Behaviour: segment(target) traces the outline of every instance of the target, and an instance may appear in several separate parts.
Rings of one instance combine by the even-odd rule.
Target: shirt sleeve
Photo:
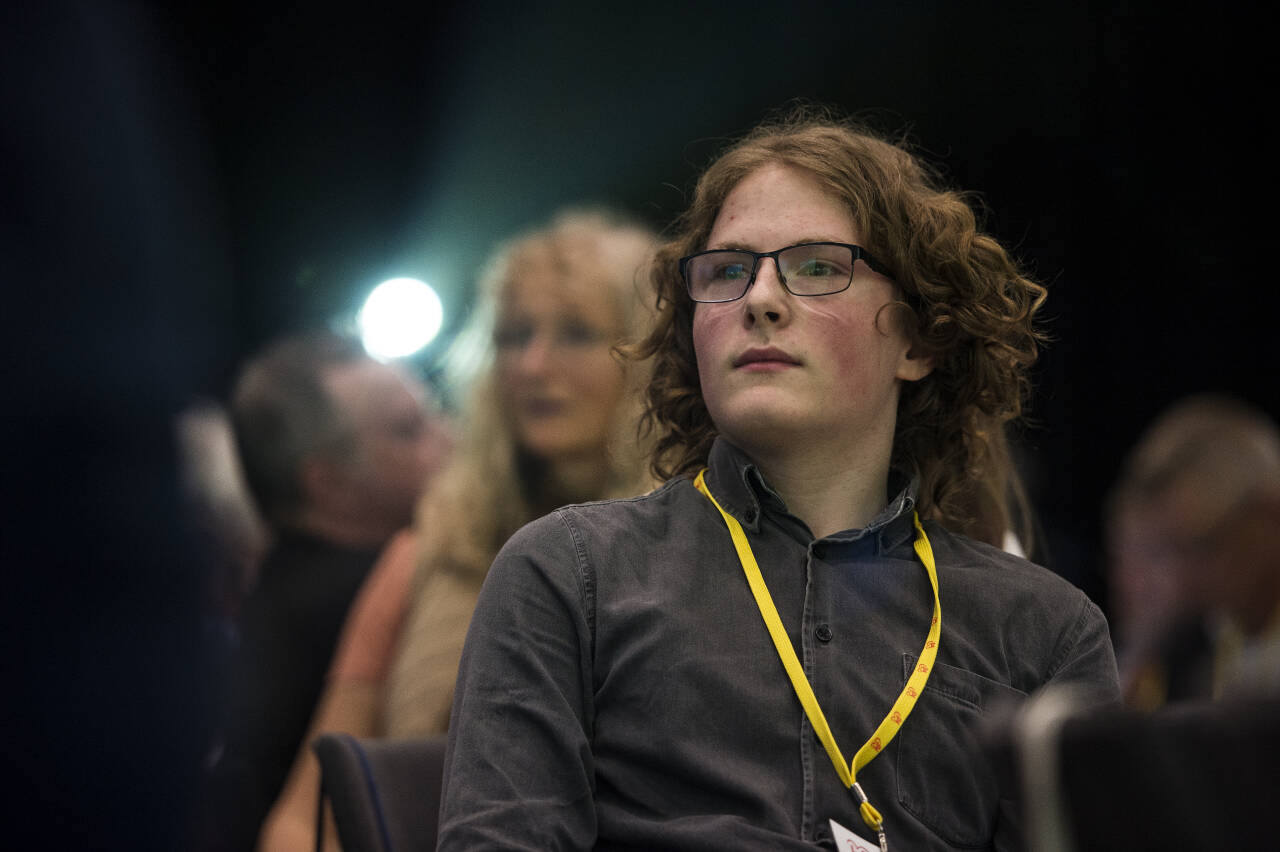
[[[1048,683],[1057,686],[1069,686],[1079,691],[1083,702],[1087,704],[1118,704],[1121,700],[1116,660],[1107,622],[1099,607],[1081,593],[1082,604],[1076,618],[1064,633],[1052,665]]]
[[[592,715],[591,656],[591,575],[587,570],[580,539],[557,512],[518,531],[498,555],[482,588],[463,650],[452,711],[441,806],[439,850],[489,848],[548,850],[590,849],[595,842],[594,771],[590,732]]]

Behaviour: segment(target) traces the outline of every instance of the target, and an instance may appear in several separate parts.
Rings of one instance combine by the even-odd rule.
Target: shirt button
[[[822,543],[815,543],[812,548],[813,557],[821,559],[825,558],[827,551],[826,545]]]
[[[819,625],[816,629],[816,637],[820,642],[827,643],[832,639],[833,634],[831,628],[825,623]]]

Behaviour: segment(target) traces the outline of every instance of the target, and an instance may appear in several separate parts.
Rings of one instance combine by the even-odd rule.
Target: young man
[[[655,358],[648,417],[659,431],[655,471],[672,479],[646,497],[565,508],[523,529],[506,545],[490,572],[471,626],[455,693],[441,822],[440,849],[509,848],[801,849],[850,843],[848,832],[902,849],[1009,848],[1018,842],[1015,818],[971,734],[985,711],[1051,683],[1075,683],[1105,701],[1117,698],[1115,663],[1102,613],[1081,592],[1047,571],[962,534],[971,530],[998,542],[1008,524],[1005,495],[1012,474],[1001,429],[1018,411],[1038,339],[1031,322],[1044,290],[1021,276],[998,243],[976,232],[972,212],[902,149],[834,121],[802,120],[760,128],[719,158],[700,179],[692,206],[655,266],[661,317],[641,351]]]

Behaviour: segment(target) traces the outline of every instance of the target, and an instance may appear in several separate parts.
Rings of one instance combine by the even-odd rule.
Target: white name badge
[[[829,820],[836,848],[840,852],[881,852],[879,845],[866,840],[857,835],[834,820]]]

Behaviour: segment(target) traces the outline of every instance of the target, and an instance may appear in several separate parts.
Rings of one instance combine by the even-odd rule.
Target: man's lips
[[[771,367],[795,366],[801,363],[798,359],[783,350],[774,347],[751,348],[743,352],[733,360],[733,368],[750,367],[754,365],[761,367],[773,366]]]

